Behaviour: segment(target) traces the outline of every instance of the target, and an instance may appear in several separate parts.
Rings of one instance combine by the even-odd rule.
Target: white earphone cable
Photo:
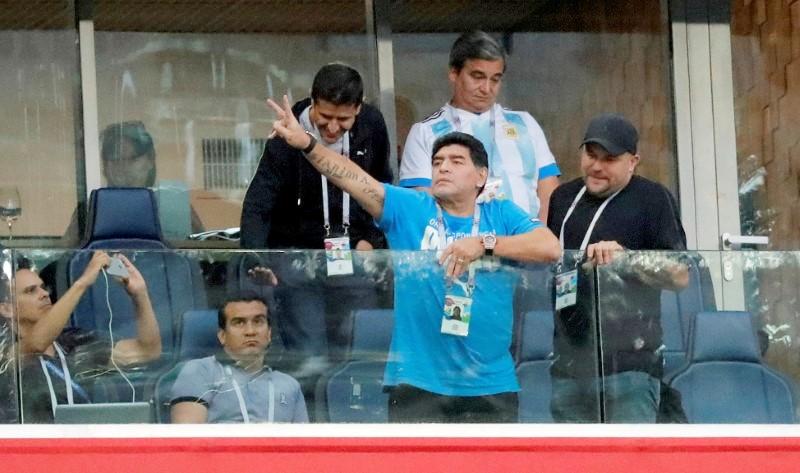
[[[107,307],[109,314],[108,328],[110,340],[110,360],[113,366],[130,387],[132,394],[132,402],[136,402],[136,395],[135,388],[132,383],[115,361],[114,354],[114,341],[112,325],[113,319],[113,311],[110,302],[110,290],[108,276],[104,268],[102,272],[105,279],[106,288],[105,289],[105,295]]]

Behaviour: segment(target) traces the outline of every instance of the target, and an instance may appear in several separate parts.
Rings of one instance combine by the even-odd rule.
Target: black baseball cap
[[[594,143],[601,146],[613,156],[617,156],[627,152],[635,155],[637,151],[638,135],[637,130],[626,118],[619,114],[611,113],[604,113],[593,118],[588,125],[582,144]]]

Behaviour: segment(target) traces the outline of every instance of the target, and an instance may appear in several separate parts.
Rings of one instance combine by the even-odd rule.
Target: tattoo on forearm
[[[383,204],[383,198],[375,188],[369,186],[362,189],[362,190],[367,196],[371,200],[376,203]]]
[[[347,166],[336,163],[334,160],[320,156],[311,155],[309,158],[314,166],[323,174],[332,180],[353,181],[363,185],[362,191],[373,201],[383,203],[383,198],[379,195],[379,191],[372,185],[366,172],[350,169]]]

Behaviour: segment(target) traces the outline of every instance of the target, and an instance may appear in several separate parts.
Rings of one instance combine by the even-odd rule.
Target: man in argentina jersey
[[[486,192],[493,190],[492,180],[500,185],[495,194],[513,201],[532,215],[546,222],[549,196],[558,185],[560,172],[542,129],[529,113],[509,110],[496,103],[506,63],[506,55],[501,45],[486,33],[478,31],[464,34],[456,40],[451,49],[449,79],[453,86],[453,96],[450,102],[421,122],[413,125],[407,138],[402,157],[399,184],[404,187],[429,189],[431,185],[431,148],[436,138],[453,131],[459,131],[471,134],[482,142],[489,156],[490,183]]]

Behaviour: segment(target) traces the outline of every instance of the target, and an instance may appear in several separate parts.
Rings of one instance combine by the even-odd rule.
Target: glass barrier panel
[[[794,217],[797,198],[797,151],[795,133],[797,120],[795,103],[800,99],[800,84],[796,79],[800,70],[800,51],[792,46],[800,24],[790,20],[793,6],[784,2],[769,3],[769,8],[761,9],[757,4],[744,0],[731,0],[720,3],[722,11],[727,12],[730,23],[730,36],[733,107],[735,118],[736,161],[738,173],[738,197],[742,235],[763,235],[769,237],[769,250],[795,250],[800,243],[800,227]]]
[[[595,281],[593,268],[581,264],[582,252],[565,250],[562,263],[556,267],[554,279],[554,299],[553,308],[555,316],[554,331],[554,359],[552,371],[552,391],[551,412],[554,422],[565,423],[601,423],[600,389],[597,382],[599,365],[598,358],[598,328],[596,324]]]
[[[466,274],[448,285],[435,252],[395,252],[383,251],[340,253],[320,251],[124,250],[120,254],[86,251],[29,250],[15,253],[13,281],[19,340],[21,417],[23,423],[74,422],[345,422],[368,423],[438,421],[451,422],[552,422],[550,373],[554,358],[569,343],[553,343],[552,268],[547,265],[514,265],[490,258],[477,264],[473,287]],[[442,420],[431,416],[425,410],[442,408],[453,413]],[[394,400],[406,410],[389,408]],[[595,346],[589,335],[580,342]],[[597,362],[580,360],[595,369]]]
[[[292,104],[308,99],[315,74],[324,65],[340,61],[358,70],[362,78],[367,102],[374,103],[376,97],[371,93],[378,78],[373,70],[370,45],[375,39],[366,35],[366,17],[363,1],[347,0],[325,14],[325,22],[308,21],[320,13],[316,6],[300,2],[262,2],[219,5],[199,2],[148,4],[146,15],[135,1],[125,5],[105,0],[96,2],[95,39],[102,184],[106,186],[147,186],[156,191],[163,234],[167,240],[206,239],[215,230],[231,229],[227,234],[216,234],[209,239],[237,240],[243,199],[258,166],[275,116],[264,100],[287,94]],[[297,109],[297,114],[308,108],[308,101]]]
[[[0,69],[0,85],[5,92],[0,98],[0,108],[3,112],[0,122],[0,135],[3,145],[3,171],[0,175],[0,216],[3,220],[0,236],[8,238],[7,247],[35,237],[43,237],[56,242],[71,224],[80,195],[84,194],[82,170],[82,146],[79,139],[80,117],[80,82],[78,44],[73,1],[10,2],[0,15],[0,62],[10,66]],[[77,238],[64,243],[75,245]]]
[[[728,271],[742,279],[744,299],[742,306],[734,308],[743,310],[752,323],[756,336],[752,343],[760,362],[767,371],[764,377],[765,389],[786,389],[795,395],[800,377],[800,359],[797,347],[800,334],[798,288],[798,276],[800,272],[800,253],[785,251],[743,251],[721,254],[723,275]],[[774,423],[796,423],[798,413],[795,401],[791,410],[779,402],[788,398],[770,398],[770,403],[760,406],[762,410],[745,417],[737,417],[736,421],[750,421],[754,416],[758,416],[757,420]],[[773,391],[767,391],[771,396]]]
[[[0,423],[19,423],[17,363],[17,352],[16,339],[14,335],[14,319],[13,312],[11,250],[1,250],[0,255]]]
[[[796,416],[795,397],[798,361],[791,346],[796,335],[797,279],[797,255],[792,253],[762,252],[650,252],[620,252],[611,263],[597,267],[598,330],[600,343],[603,418],[605,422],[680,423],[794,423]],[[741,281],[738,300],[735,294],[725,294],[724,303],[715,299],[715,285],[722,285],[723,278],[727,285],[716,290],[737,291],[732,282]]]
[[[630,119],[642,133],[638,151],[643,158],[638,169],[641,174],[662,183],[672,190],[677,190],[677,161],[672,127],[671,42],[667,1],[638,2],[607,0],[599,10],[596,2],[534,2],[528,1],[482,2],[478,12],[470,2],[456,0],[443,2],[394,2],[391,15],[398,155],[405,159],[420,159],[413,147],[404,152],[412,125],[425,121],[430,124],[442,119],[438,112],[453,96],[453,85],[458,76],[449,76],[449,53],[454,42],[461,33],[476,29],[487,31],[501,41],[507,52],[507,62],[496,102],[511,110],[529,112],[543,130],[549,148],[562,173],[562,183],[581,175],[578,149],[588,121],[600,112],[617,111]],[[400,165],[400,181],[416,178],[417,169]],[[528,126],[508,136],[521,140],[536,132]],[[466,131],[478,126],[467,121],[459,125]],[[411,144],[423,140],[421,134],[412,136]],[[537,159],[542,153],[537,142]],[[506,112],[512,121],[515,112]]]

